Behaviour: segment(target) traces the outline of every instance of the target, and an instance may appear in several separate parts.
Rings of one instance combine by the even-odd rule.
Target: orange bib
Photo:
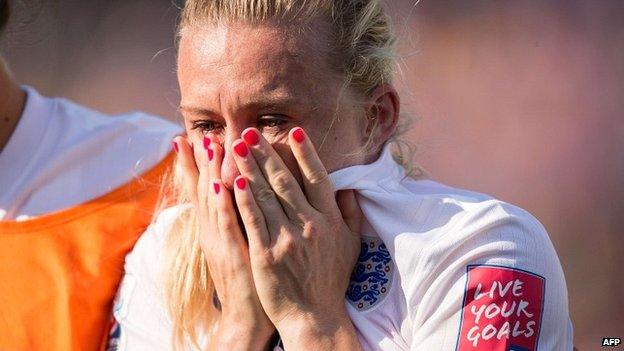
[[[111,314],[112,302],[123,273],[124,258],[150,223],[158,195],[162,176],[172,164],[174,155],[170,155],[157,166],[139,178],[105,195],[75,207],[21,222],[17,221],[0,221],[0,351],[60,350],[101,350],[107,338],[107,326]]]

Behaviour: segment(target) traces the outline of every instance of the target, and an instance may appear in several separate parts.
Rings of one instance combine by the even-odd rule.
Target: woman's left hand
[[[358,350],[359,345],[354,328],[347,314],[344,298],[350,276],[360,251],[360,223],[362,215],[353,190],[339,191],[335,197],[328,174],[308,137],[301,128],[294,128],[289,135],[289,143],[303,179],[303,189],[267,140],[253,127],[242,132],[243,139],[233,143],[234,157],[241,175],[236,179],[235,197],[248,237],[253,278],[262,305],[267,315],[279,332],[286,349],[297,349]]]

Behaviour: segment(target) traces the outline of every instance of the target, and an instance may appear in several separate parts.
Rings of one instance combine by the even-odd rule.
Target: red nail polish
[[[305,134],[302,128],[297,128],[293,131],[292,135],[295,140],[299,143],[302,143],[305,139]]]
[[[209,145],[210,145],[211,141],[208,137],[204,136],[203,141],[203,145],[205,149],[208,149]]]
[[[247,156],[248,152],[248,150],[247,146],[243,141],[239,142],[234,146],[234,150],[239,156],[243,157]]]
[[[179,149],[178,148],[178,144],[174,141],[172,141],[173,148],[176,153],[178,153]]]
[[[235,181],[237,187],[242,190],[245,189],[247,182],[245,178],[243,177],[238,177]]]
[[[257,145],[259,142],[259,136],[255,130],[251,129],[249,130],[247,130],[242,136],[244,140],[247,144],[253,145]]]
[[[220,184],[219,184],[215,182],[216,183],[213,183],[214,190],[216,194],[219,194],[220,190]]]
[[[214,156],[214,151],[212,149],[208,148],[207,151],[208,157],[210,162],[211,160],[212,162],[212,160]]]

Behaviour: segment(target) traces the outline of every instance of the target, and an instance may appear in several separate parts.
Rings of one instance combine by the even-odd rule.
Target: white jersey
[[[135,112],[118,116],[108,116],[65,99],[43,97],[31,87],[22,87],[27,93],[27,101],[20,120],[0,155],[0,220],[22,220],[60,210],[89,201],[131,181],[163,160],[171,150],[171,141],[174,136],[183,133],[181,127],[168,121],[139,112]]]
[[[362,232],[362,249],[345,298],[347,309],[364,350],[394,351],[467,350],[521,351],[532,350],[572,350],[572,327],[569,317],[566,284],[558,258],[545,230],[537,220],[524,210],[484,195],[453,188],[428,180],[415,180],[405,176],[404,169],[393,160],[390,150],[387,145],[380,158],[372,164],[353,166],[334,172],[330,176],[335,189],[356,189],[359,203],[366,219]],[[180,209],[172,208],[163,212],[142,237],[126,260],[126,274],[119,292],[114,314],[119,324],[115,341],[118,350],[171,350],[171,323],[166,311],[159,275],[162,245],[168,229]]]

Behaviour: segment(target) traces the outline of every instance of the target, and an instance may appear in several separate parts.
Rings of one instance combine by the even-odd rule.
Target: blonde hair
[[[363,98],[367,98],[375,88],[382,84],[392,82],[395,62],[395,38],[387,15],[378,0],[187,0],[182,11],[178,35],[184,35],[184,29],[188,27],[238,22],[257,24],[268,23],[297,23],[304,26],[314,19],[320,19],[330,26],[327,39],[331,48],[328,52],[330,69],[344,80],[343,86]],[[204,328],[210,332],[214,326],[216,309],[213,305],[213,287],[203,253],[200,247],[197,218],[192,206],[184,206],[181,211],[167,238],[165,253],[164,276],[165,293],[173,325],[174,347],[198,346],[199,327]],[[175,168],[173,179],[175,194],[178,203],[190,203],[190,198],[180,182],[179,166]]]

